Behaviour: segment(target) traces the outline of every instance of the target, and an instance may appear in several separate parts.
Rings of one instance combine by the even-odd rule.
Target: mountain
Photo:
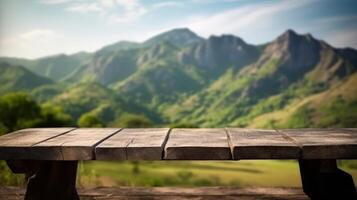
[[[128,49],[115,52],[107,52],[103,54],[96,52],[92,57],[91,61],[85,65],[79,70],[74,73],[68,80],[72,82],[79,82],[94,81],[104,85],[108,85],[113,83],[119,81],[123,80],[131,75],[137,69],[136,62],[136,57],[139,50],[135,49]]]
[[[109,45],[106,46],[100,49],[96,52],[97,55],[104,54],[108,52],[116,52],[116,51],[132,49],[139,48],[141,47],[141,44],[136,42],[126,41],[119,41],[119,42]]]
[[[39,76],[33,73],[21,66],[15,65],[11,65],[7,63],[1,61],[0,66],[0,94],[3,94],[7,92],[14,91],[30,91],[37,87],[48,84],[52,84],[52,81],[46,78],[42,77]]]
[[[257,61],[244,67],[238,71],[231,69],[221,76],[209,86],[203,90],[185,99],[181,102],[166,109],[165,115],[174,121],[192,122],[202,124],[205,126],[224,126],[228,125],[237,126],[246,126],[257,116],[262,114],[281,109],[294,100],[328,90],[341,81],[349,77],[354,77],[357,67],[357,63],[352,58],[357,56],[357,52],[354,50],[349,51],[349,55],[341,54],[340,50],[333,48],[324,42],[317,40],[310,35],[298,35],[293,30],[288,30],[272,42],[268,44],[262,52]]]
[[[14,64],[19,64],[36,73],[50,78],[55,82],[50,85],[44,85],[28,90],[40,102],[53,105],[59,105],[75,119],[87,113],[94,114],[107,124],[117,121],[125,113],[132,113],[145,116],[155,123],[161,124],[165,123],[194,124],[205,127],[241,126],[278,128],[346,126],[357,127],[357,97],[354,85],[357,80],[357,50],[349,48],[335,48],[323,41],[315,38],[310,34],[299,34],[292,30],[287,30],[271,42],[261,45],[253,45],[234,35],[209,36],[206,40],[187,29],[175,29],[155,36],[141,43],[122,41],[106,46],[91,54],[83,53],[68,55],[58,55],[32,60],[8,58],[0,58]],[[11,79],[23,79],[15,76]]]
[[[74,73],[81,68],[81,66],[88,62],[91,56],[91,54],[84,52],[80,52],[75,54],[70,55],[62,54],[35,59],[31,60],[32,59],[5,58],[0,58],[0,61],[7,62],[16,65],[21,65],[25,67],[29,70],[41,76],[46,77],[55,81],[62,81],[69,78]]]
[[[240,67],[244,66],[253,62],[258,58],[259,54],[259,50],[255,46],[245,43],[241,38],[231,35],[223,35],[221,36],[212,36],[203,42],[195,44],[194,46],[183,51],[179,55],[179,59],[182,64],[187,65],[191,65],[196,66],[202,71],[205,78],[212,78],[214,79],[218,77],[229,67],[234,66],[235,69],[239,69]]]
[[[201,42],[205,39],[200,37],[196,34],[190,30],[186,28],[178,28],[160,34],[151,38],[147,40],[143,43],[143,46],[150,46],[158,44],[165,42],[169,42],[174,45],[178,47],[183,47]]]
[[[167,42],[152,46],[144,51],[139,55],[138,64],[142,69],[124,81],[117,84],[117,89],[118,93],[130,96],[139,104],[143,104],[155,108],[162,107],[166,104],[177,102],[177,99],[195,92],[205,87],[227,70],[230,66],[237,70],[243,66],[253,62],[258,58],[259,50],[253,46],[246,43],[238,37],[224,35],[211,37],[207,40],[190,46],[183,49],[178,48],[172,44]]]

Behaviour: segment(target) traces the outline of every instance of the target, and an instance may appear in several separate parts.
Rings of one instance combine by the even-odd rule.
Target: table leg
[[[27,190],[25,196],[25,200],[49,200],[47,199],[56,200],[80,200],[76,190],[75,185],[76,183],[77,161],[18,161],[14,162],[12,161],[8,161],[8,164],[14,173],[26,173],[26,175],[30,177],[28,179]]]
[[[332,200],[338,200],[342,199],[347,200],[357,200],[356,190],[354,185],[353,180],[351,175],[343,171],[337,167],[336,160],[306,160],[300,159],[299,163],[301,178],[304,192],[313,200],[327,199]]]

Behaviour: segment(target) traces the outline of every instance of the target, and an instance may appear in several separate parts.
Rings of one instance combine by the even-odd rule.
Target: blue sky
[[[258,44],[271,41],[287,29],[293,29],[300,33],[310,33],[317,38],[322,39],[334,46],[341,47],[350,47],[357,48],[357,0],[271,0],[171,0],[167,1],[151,0],[0,0],[0,56],[35,58],[43,56],[61,53],[74,53],[80,51],[94,51],[105,45],[122,40],[142,41],[158,33],[175,28],[187,27],[203,37],[207,37],[211,35],[232,34],[239,36],[249,43]]]

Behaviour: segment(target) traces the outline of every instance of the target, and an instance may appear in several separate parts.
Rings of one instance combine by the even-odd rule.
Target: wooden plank
[[[302,148],[302,159],[357,159],[357,131],[350,129],[288,129],[279,131],[287,135],[296,141]]]
[[[165,159],[186,160],[231,160],[232,158],[228,141],[227,135],[225,129],[211,128],[202,128],[200,129],[173,129],[170,134],[167,143],[165,147]]]
[[[80,128],[63,135],[57,137],[38,144],[32,147],[33,154],[40,159],[47,160],[89,160],[94,159],[94,150],[95,146],[104,140],[111,136],[120,131],[120,128]]]
[[[75,128],[31,128],[29,129],[25,129],[17,131],[4,135],[0,137],[0,160],[11,160],[28,159],[32,159],[31,155],[29,151],[30,147],[36,144],[68,132]]]
[[[245,159],[294,159],[299,158],[299,154],[300,150],[299,146],[295,144],[287,137],[281,134],[274,130],[251,129],[235,128],[229,128],[227,129],[229,136],[230,144],[234,160]]]
[[[161,160],[163,152],[164,145],[166,141],[169,130],[169,128],[150,128],[144,129],[124,129],[119,133],[108,139],[96,147],[95,152],[97,160]]]

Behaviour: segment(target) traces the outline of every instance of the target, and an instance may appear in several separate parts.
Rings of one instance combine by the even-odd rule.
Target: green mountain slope
[[[52,81],[46,78],[42,77],[39,76],[33,73],[21,66],[15,65],[11,65],[7,63],[1,62],[0,65],[0,94],[2,94],[6,92],[15,91],[30,91],[37,87],[48,84],[52,84]]]
[[[99,115],[103,121],[107,121],[108,122],[114,119],[117,113],[121,111],[121,101],[116,97],[112,91],[101,85],[96,83],[89,82],[87,83],[82,83],[66,89],[65,91],[56,96],[47,103],[62,107],[63,111],[69,114],[76,120],[82,115],[89,112],[93,112]]]
[[[155,45],[140,52],[136,63],[138,66],[139,70],[127,79],[116,84],[116,90],[119,93],[134,99],[137,103],[157,109],[165,109],[166,106],[177,102],[181,98],[199,91],[208,85],[223,74],[230,67],[237,70],[246,65],[255,61],[258,57],[259,53],[258,49],[245,43],[239,38],[232,36],[223,35],[218,37],[211,37],[206,41],[181,49],[170,43],[166,42]],[[229,55],[229,59],[226,59],[225,55]],[[208,66],[204,63],[213,63]],[[194,56],[189,52],[195,52]]]
[[[76,120],[85,114],[95,115],[105,124],[112,124],[126,113],[134,113],[148,118],[155,123],[184,123],[207,127],[211,126],[292,127],[357,126],[355,118],[357,97],[348,93],[355,93],[353,85],[356,81],[357,61],[357,51],[351,48],[341,49],[335,48],[309,34],[300,35],[291,30],[286,31],[274,40],[266,44],[257,46],[249,44],[238,37],[231,35],[212,36],[206,39],[200,37],[188,29],[175,29],[155,36],[142,43],[123,41],[106,46],[91,54],[85,53],[52,56],[33,60],[6,58],[0,58],[9,62],[23,65],[27,68],[26,73],[33,74],[29,70],[58,81],[50,85],[44,84],[28,83],[28,90],[38,101],[60,106]],[[18,84],[24,79],[21,73],[10,72],[7,68],[3,84],[0,88],[4,91],[16,90]]]
[[[41,76],[46,77],[52,80],[57,81],[62,81],[70,78],[73,73],[80,69],[81,65],[83,65],[89,61],[91,57],[91,54],[83,52],[81,52],[74,54],[70,55],[62,54],[51,56],[30,60],[31,59],[8,58],[0,58],[0,61],[4,61],[16,65],[21,65],[25,67],[29,70]]]
[[[335,49],[323,42],[315,39],[310,35],[298,35],[294,32],[289,30],[272,42],[268,44],[260,56],[258,61],[237,71],[232,68],[214,82],[207,88],[175,105],[166,110],[164,114],[172,120],[182,122],[194,122],[208,126],[246,126],[254,117],[276,109],[277,110],[281,109],[289,102],[299,97],[305,97],[309,95],[330,89],[340,80],[353,74],[357,68],[357,63],[341,54],[341,51]]]
[[[283,128],[316,127],[357,127],[357,86],[356,88],[357,80],[357,73],[354,74],[336,83],[328,90],[304,97],[297,98],[291,101],[287,104],[279,109],[254,117],[248,124],[249,127],[278,128]],[[279,96],[275,96],[274,99],[279,99]]]

